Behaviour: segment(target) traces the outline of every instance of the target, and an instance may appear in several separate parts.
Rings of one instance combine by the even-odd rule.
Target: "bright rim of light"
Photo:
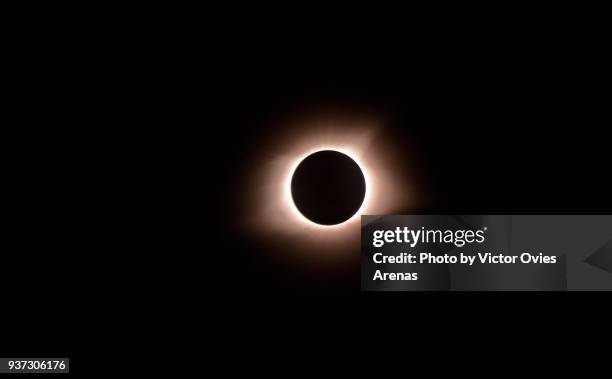
[[[284,197],[286,206],[293,210],[293,215],[297,221],[306,225],[324,229],[332,229],[341,227],[345,224],[355,222],[366,209],[369,202],[370,191],[370,182],[366,167],[358,157],[356,153],[346,148],[334,146],[322,146],[313,149],[292,162],[286,176],[284,183]],[[296,169],[305,158],[317,152],[327,150],[335,151],[346,155],[352,159],[359,167],[365,179],[365,191],[364,198],[360,207],[350,218],[340,223],[331,225],[318,224],[307,218],[298,210],[293,199],[291,191],[291,181]]]

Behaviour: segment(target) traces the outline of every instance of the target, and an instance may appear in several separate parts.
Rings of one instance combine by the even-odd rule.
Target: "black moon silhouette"
[[[360,208],[365,198],[366,186],[365,178],[361,169],[355,161],[347,155],[337,151],[329,150],[322,150],[314,153],[306,157],[297,167],[291,179],[291,193],[294,204],[300,213],[312,222],[323,225],[334,225],[342,223],[351,218]]]

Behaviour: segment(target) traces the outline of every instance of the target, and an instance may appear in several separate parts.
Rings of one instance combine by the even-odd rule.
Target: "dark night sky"
[[[69,38],[46,41],[50,50],[31,60],[12,99],[20,103],[14,128],[7,128],[7,175],[13,194],[6,199],[14,209],[5,232],[7,244],[1,283],[5,289],[6,341],[12,351],[54,350],[72,352],[96,365],[93,352],[133,349],[125,340],[144,344],[178,334],[206,342],[200,327],[222,325],[205,321],[207,316],[221,316],[227,337],[213,348],[257,350],[276,330],[287,343],[319,331],[331,340],[354,341],[357,348],[364,333],[386,333],[382,325],[409,323],[466,321],[476,313],[491,323],[501,316],[520,321],[523,307],[552,317],[566,310],[569,295],[580,309],[595,307],[587,296],[552,294],[360,294],[358,271],[312,277],[260,259],[260,247],[230,228],[235,216],[234,196],[239,196],[246,152],[264,135],[273,135],[277,126],[268,121],[300,107],[328,105],[359,109],[381,109],[392,116],[389,131],[400,145],[419,146],[419,172],[432,201],[418,211],[445,214],[533,214],[610,213],[608,101],[601,93],[610,88],[600,50],[579,45],[576,54],[567,54],[567,39],[558,45],[539,39],[529,46],[492,41],[452,40],[453,34],[432,37],[430,28],[392,40],[383,35],[345,30],[339,38],[309,32],[295,38],[278,29],[264,35],[242,32],[206,43],[181,38],[162,47],[166,31],[145,46],[140,35],[115,55],[78,51],[79,60],[69,59],[77,46],[96,46],[97,39],[66,44],[65,52],[55,43]],[[158,220],[166,210],[187,214]],[[161,344],[160,351],[173,350],[178,344]],[[430,349],[447,342],[432,337]],[[38,70],[37,62],[46,62],[45,71]],[[540,340],[552,335],[544,329]],[[179,224],[181,232],[168,231]]]

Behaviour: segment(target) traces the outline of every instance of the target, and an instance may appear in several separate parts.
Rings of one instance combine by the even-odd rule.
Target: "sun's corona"
[[[333,251],[333,256],[339,258],[344,253],[351,255],[359,241],[361,215],[387,214],[396,211],[399,205],[409,204],[412,192],[405,175],[408,171],[396,161],[396,157],[403,157],[394,148],[393,141],[388,138],[375,120],[363,119],[326,118],[299,121],[294,123],[284,122],[279,132],[259,144],[247,166],[251,168],[250,178],[243,198],[239,199],[243,212],[251,216],[242,223],[258,236],[270,242],[282,237],[291,253],[304,252],[310,255],[325,254]],[[323,193],[322,201],[314,200],[309,203],[293,197],[304,195],[295,190],[292,195],[292,180],[299,166],[307,157],[322,151],[331,151],[348,157],[358,169],[363,181],[362,187],[349,174],[348,185],[341,188],[338,193]],[[357,199],[334,219],[325,218],[326,204],[332,204],[332,209],[337,209],[333,203],[334,196],[344,192]],[[305,182],[307,188],[311,181],[319,180],[317,175],[312,174],[299,183],[301,189]],[[338,184],[334,176],[327,175],[322,183],[333,186]],[[307,249],[315,245],[316,249]]]

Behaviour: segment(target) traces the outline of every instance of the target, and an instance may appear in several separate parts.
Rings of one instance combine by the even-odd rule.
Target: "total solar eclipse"
[[[309,220],[317,224],[326,225],[335,225],[345,222],[355,215],[363,204],[366,192],[366,183],[364,175],[358,164],[349,156],[340,152],[332,150],[323,150],[311,154],[301,161],[295,170],[291,179],[291,195],[294,203],[299,212]]]

